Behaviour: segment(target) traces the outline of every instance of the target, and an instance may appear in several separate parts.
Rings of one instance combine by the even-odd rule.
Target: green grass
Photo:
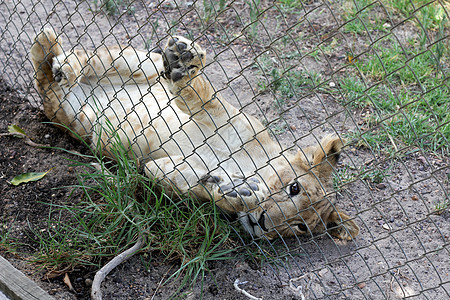
[[[356,1],[348,0],[343,3],[343,12],[342,16],[345,23],[344,32],[358,34],[365,34],[372,33],[375,31],[386,32],[387,30],[385,26],[386,22],[386,17],[378,3],[372,0],[360,0]]]
[[[226,5],[226,0],[221,0],[217,1],[213,0],[203,0],[202,3],[202,9],[203,9],[202,13],[202,17],[205,22],[208,22],[213,19],[222,11],[223,11]]]
[[[134,13],[134,9],[131,5],[132,2],[127,0],[93,0],[93,2],[96,8],[101,10],[108,15],[113,16],[120,14],[122,11],[126,11],[127,13],[132,14]]]
[[[382,169],[377,166],[369,167],[363,165],[357,168],[353,168],[347,165],[337,170],[333,175],[333,185],[336,190],[340,189],[347,184],[351,183],[357,180],[358,178],[367,182],[375,184],[378,184],[384,181],[387,177],[391,176],[390,173],[392,167]]]
[[[350,66],[358,71],[352,75],[342,78],[339,85],[344,94],[346,104],[360,108],[369,107],[371,112],[365,119],[369,126],[378,128],[377,133],[381,133],[375,143],[382,143],[387,141],[388,136],[406,145],[415,144],[423,148],[445,152],[449,152],[450,128],[450,118],[448,112],[448,100],[450,96],[448,85],[448,79],[441,67],[443,57],[449,56],[448,43],[440,42],[429,48],[400,47],[396,41],[390,38],[386,38],[374,45],[371,51],[359,57],[357,61]],[[440,57],[435,54],[439,47],[443,52]],[[364,74],[364,80],[355,74]],[[370,147],[376,147],[372,143]]]
[[[34,256],[33,261],[39,264],[51,274],[56,274],[63,271],[70,271],[79,266],[93,266],[97,268],[116,255],[129,248],[141,237],[145,238],[145,246],[141,252],[156,251],[168,260],[179,262],[180,268],[174,271],[167,281],[182,277],[179,290],[200,280],[202,285],[205,273],[209,271],[208,262],[234,258],[232,254],[235,249],[230,242],[231,227],[220,218],[215,206],[208,203],[201,203],[189,197],[171,198],[158,190],[152,180],[139,172],[139,163],[119,141],[117,134],[111,134],[113,146],[111,151],[118,160],[112,161],[104,158],[99,154],[90,157],[96,164],[73,161],[72,166],[76,170],[84,170],[79,173],[79,183],[75,188],[82,190],[85,197],[74,206],[61,206],[51,205],[46,228],[30,228],[39,250]]]
[[[248,6],[249,22],[245,30],[247,34],[247,35],[250,39],[254,39],[257,38],[258,30],[259,19],[261,0],[245,0],[246,5]]]
[[[259,65],[260,71],[264,74],[265,80],[261,80],[258,84],[259,90],[261,92],[266,92],[270,91],[274,96],[275,100],[274,105],[277,109],[282,109],[288,100],[292,98],[298,99],[299,97],[310,94],[322,83],[322,79],[320,73],[293,69],[285,71],[281,70],[271,62],[261,58],[261,61]]]
[[[449,39],[445,38],[450,28],[445,11],[440,2],[393,0],[379,2],[371,0],[344,1],[341,12],[343,24],[341,31],[351,40],[358,39],[358,47],[346,51],[351,54],[352,60],[342,59],[343,69],[331,78],[321,72],[312,72],[300,67],[297,59],[309,57],[315,59],[317,63],[327,63],[322,57],[344,52],[341,46],[345,41],[338,35],[314,48],[307,48],[301,55],[300,50],[286,51],[287,46],[275,48],[258,57],[258,65],[263,78],[258,84],[260,92],[271,92],[275,100],[274,105],[281,112],[285,104],[317,92],[334,94],[345,105],[353,109],[363,109],[368,112],[363,117],[363,123],[353,137],[361,140],[363,144],[375,150],[392,154],[406,146],[412,145],[446,155],[450,149],[449,85],[450,45]],[[390,30],[391,25],[409,16],[408,25],[409,36],[400,41]],[[291,7],[295,6],[296,1],[280,1],[280,5]],[[300,46],[304,37],[300,34],[295,42]],[[325,83],[330,79],[337,85],[330,88]],[[371,40],[365,37],[371,35]]]

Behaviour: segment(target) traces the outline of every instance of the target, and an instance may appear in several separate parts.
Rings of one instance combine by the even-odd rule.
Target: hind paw
[[[182,37],[173,37],[168,41],[164,51],[163,59],[164,65],[164,70],[162,74],[162,77],[172,81],[174,83],[185,82],[193,78],[203,66],[205,61],[205,51],[197,44],[189,40]]]
[[[34,54],[40,54],[39,60],[44,60],[46,55],[50,55],[52,57],[58,55],[62,52],[61,44],[61,40],[57,36],[53,29],[45,28],[43,31],[36,35],[35,40],[33,44],[31,52]]]
[[[69,86],[69,87],[75,84],[77,80],[78,76],[77,74],[79,74],[75,68],[75,66],[71,65],[67,62],[68,58],[64,58],[64,57],[59,56],[55,58],[54,58],[52,66],[52,71],[54,78],[54,79],[59,85],[64,86]]]

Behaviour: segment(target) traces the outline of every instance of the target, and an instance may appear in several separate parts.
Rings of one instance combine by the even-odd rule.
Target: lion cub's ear
[[[314,170],[318,173],[319,177],[328,178],[336,165],[339,159],[342,147],[344,146],[343,140],[336,135],[330,135],[322,139],[322,140],[315,150],[312,157],[312,162]]]

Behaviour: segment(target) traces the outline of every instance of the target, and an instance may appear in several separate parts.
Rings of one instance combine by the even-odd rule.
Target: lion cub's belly
[[[92,141],[95,145],[100,142],[106,155],[112,156],[111,149],[114,143],[114,134],[118,137],[124,146],[131,149],[138,158],[146,160],[150,158],[155,159],[163,157],[178,155],[188,156],[205,141],[205,134],[208,135],[209,130],[201,125],[193,125],[188,115],[184,114],[170,99],[171,96],[161,84],[156,84],[152,86],[131,84],[122,87],[110,86],[97,86],[93,88],[85,84],[80,84],[65,95],[73,109],[80,112],[76,115],[78,120],[86,128],[91,128]]]
[[[191,164],[209,170],[216,170],[221,169],[241,173],[242,165],[251,159],[242,151],[237,151],[242,148],[241,138],[238,133],[240,129],[240,123],[225,126],[219,129],[210,128],[203,124],[197,123],[186,114],[182,112],[170,98],[172,97],[161,84],[156,84],[150,87],[146,84],[139,85],[135,84],[121,86],[97,86],[93,88],[87,84],[80,84],[66,93],[66,98],[74,111],[78,111],[77,118],[84,128],[88,128],[94,145],[101,143],[104,155],[113,156],[112,148],[117,137],[124,146],[132,151],[137,158],[144,161],[171,156],[181,156]]]

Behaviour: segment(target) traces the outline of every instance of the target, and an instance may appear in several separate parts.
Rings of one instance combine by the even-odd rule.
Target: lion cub
[[[31,56],[35,72],[35,86],[42,96],[45,113],[50,120],[62,124],[100,148],[105,155],[112,156],[111,131],[104,128],[113,129],[125,147],[145,163],[145,172],[168,191],[192,194],[204,201],[212,201],[226,212],[237,214],[244,227],[252,236],[272,238],[324,232],[328,232],[339,239],[350,240],[359,233],[359,228],[353,220],[337,208],[332,197],[325,197],[332,184],[332,171],[338,160],[343,143],[337,136],[329,136],[323,139],[319,145],[301,150],[295,155],[289,154],[273,141],[265,127],[255,118],[241,111],[225,101],[202,74],[207,54],[199,45],[182,37],[174,37],[169,39],[162,54],[117,47],[99,48],[94,51],[78,50],[67,52],[63,50],[61,38],[51,29],[46,29],[37,35],[31,49]]]

